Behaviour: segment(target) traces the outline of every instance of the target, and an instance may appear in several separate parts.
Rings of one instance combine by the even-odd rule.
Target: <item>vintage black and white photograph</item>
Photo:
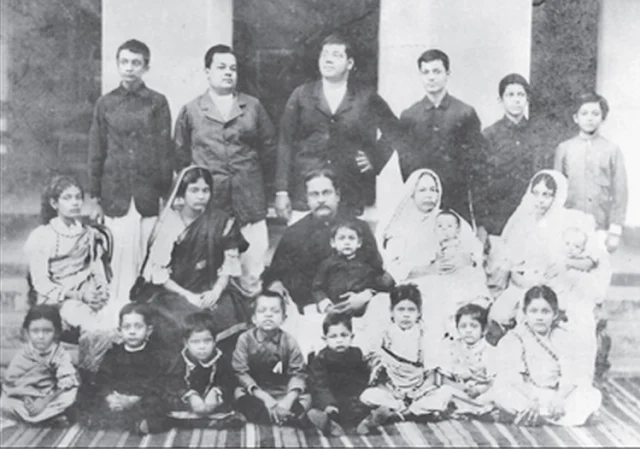
[[[0,447],[194,447],[640,447],[640,177],[640,10],[640,0],[0,0]]]

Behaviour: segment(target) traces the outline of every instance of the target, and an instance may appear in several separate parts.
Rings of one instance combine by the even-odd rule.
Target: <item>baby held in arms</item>
[[[435,233],[438,243],[438,250],[436,254],[436,266],[439,274],[443,274],[450,273],[466,267],[472,267],[476,265],[470,254],[464,251],[460,236],[461,226],[461,219],[456,213],[451,210],[443,210],[437,215],[435,223]]]

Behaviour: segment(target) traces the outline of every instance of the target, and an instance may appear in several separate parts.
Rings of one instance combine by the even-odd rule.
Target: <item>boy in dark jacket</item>
[[[234,377],[229,365],[216,345],[215,325],[210,314],[206,312],[196,312],[186,317],[184,324],[184,348],[169,366],[166,386],[169,406],[173,411],[186,411],[202,417],[221,411],[229,411],[234,384]],[[218,421],[217,425],[240,425],[244,423],[243,417],[238,414],[231,414]]]
[[[332,436],[339,436],[344,434],[343,427],[353,427],[368,415],[370,409],[358,399],[367,386],[369,377],[369,369],[359,348],[351,346],[353,336],[351,318],[345,314],[329,313],[323,323],[323,338],[327,345],[310,361],[309,376],[309,387],[312,397],[312,408],[308,413],[309,420],[321,431]]]

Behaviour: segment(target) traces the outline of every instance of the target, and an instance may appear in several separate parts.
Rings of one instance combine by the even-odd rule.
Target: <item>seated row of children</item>
[[[451,340],[439,366],[429,367],[424,364],[425,337],[421,320],[422,299],[415,284],[395,286],[391,292],[391,319],[378,349],[367,355],[352,345],[353,336],[351,319],[343,314],[328,313],[322,325],[326,347],[309,357],[308,366],[295,338],[280,328],[286,318],[285,299],[277,293],[265,291],[256,298],[252,317],[254,326],[238,338],[233,354],[224,354],[217,348],[213,323],[207,312],[195,312],[184,321],[184,349],[178,354],[169,354],[153,339],[153,317],[147,305],[129,302],[120,312],[118,321],[123,343],[112,346],[103,360],[93,385],[80,385],[69,354],[58,344],[61,322],[58,309],[47,305],[34,306],[26,315],[23,326],[28,343],[14,358],[6,371],[2,404],[3,417],[33,423],[79,419],[85,426],[102,429],[116,428],[144,434],[165,430],[172,425],[171,418],[188,417],[208,420],[206,425],[241,426],[247,421],[264,424],[314,426],[328,435],[337,436],[354,427],[359,434],[374,433],[379,425],[400,420],[435,420],[447,417],[469,417],[497,419],[501,416],[530,423],[540,418],[552,423],[571,412],[562,401],[587,391],[574,388],[561,398],[557,379],[540,387],[553,406],[545,417],[542,407],[534,410],[527,406],[539,400],[537,390],[525,394],[525,408],[510,407],[509,395],[493,393],[496,381],[503,378],[513,380],[513,376],[500,376],[496,354],[500,351],[485,342],[486,310],[474,304],[465,305],[455,314],[459,337]],[[533,287],[525,298],[525,315],[532,309],[531,332],[539,342],[553,331],[551,317],[558,315],[557,299],[549,287]],[[497,392],[522,391],[527,382],[539,386],[531,372],[522,372],[518,384],[498,386]],[[597,396],[595,407],[576,424],[581,424],[600,404]]]

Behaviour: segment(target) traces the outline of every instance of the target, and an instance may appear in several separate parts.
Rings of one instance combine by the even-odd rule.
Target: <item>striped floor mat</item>
[[[381,434],[363,437],[356,435],[334,438],[328,438],[315,431],[304,431],[288,427],[281,428],[249,424],[242,430],[173,429],[165,433],[143,437],[116,431],[89,431],[77,425],[64,429],[42,428],[30,428],[19,426],[8,427],[1,432],[1,447],[219,447],[438,447],[640,447],[640,378],[622,377],[608,380],[601,386],[604,399],[599,415],[593,418],[587,426],[574,428],[542,427],[520,427],[509,425],[483,423],[475,421],[447,421],[426,424],[400,423],[381,428]]]

